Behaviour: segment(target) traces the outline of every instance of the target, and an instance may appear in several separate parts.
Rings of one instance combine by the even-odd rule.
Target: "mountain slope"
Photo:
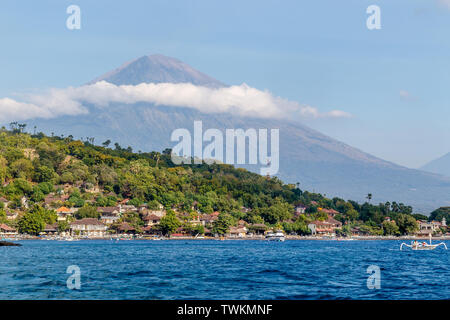
[[[434,173],[439,174],[450,177],[450,153],[447,154],[439,158],[432,161],[420,168],[422,170]]]
[[[230,114],[205,114],[191,108],[159,106],[144,103],[139,103],[131,105],[112,104],[105,108],[89,106],[89,115],[67,116],[49,120],[38,120],[30,122],[30,126],[36,125],[39,130],[49,133],[72,135],[76,137],[95,137],[98,144],[108,139],[117,142],[124,147],[131,146],[136,150],[149,151],[175,147],[176,143],[169,141],[172,131],[179,128],[186,128],[193,133],[193,122],[202,119],[204,130],[215,127],[224,133],[226,128],[280,128],[280,167],[278,176],[285,181],[293,183],[299,182],[301,188],[323,193],[330,197],[337,196],[362,202],[368,193],[373,193],[373,203],[388,201],[404,202],[426,213],[438,207],[450,205],[450,179],[418,170],[408,169],[377,158],[324,135],[301,124],[283,120],[264,119],[234,116]],[[141,58],[126,64],[114,71],[93,81],[103,80],[117,84],[136,84],[140,82],[178,82],[191,81],[197,84],[215,86],[221,86],[220,82],[202,74],[174,59],[161,56],[150,56]],[[248,164],[247,168],[259,173],[259,166]]]
[[[120,67],[95,79],[88,84],[91,84],[103,80],[118,85],[136,85],[142,83],[179,83],[188,82],[197,85],[201,85],[214,88],[225,86],[222,83],[206,75],[184,63],[176,59],[157,54],[154,55],[144,56],[126,63]]]

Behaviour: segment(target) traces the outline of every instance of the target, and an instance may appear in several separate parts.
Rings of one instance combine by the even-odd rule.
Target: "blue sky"
[[[324,112],[337,109],[351,113],[354,117],[347,119],[312,119],[305,122],[311,127],[381,158],[411,167],[417,167],[450,151],[450,133],[448,121],[450,117],[450,6],[439,0],[380,0],[252,1],[217,0],[179,1],[121,1],[43,0],[39,1],[3,0],[0,6],[0,97],[13,97],[18,93],[81,85],[129,60],[146,54],[159,53],[175,57],[229,85],[245,83],[261,90],[267,89],[275,95],[315,107]],[[71,31],[66,28],[66,8],[71,4],[80,5],[82,29]],[[366,9],[371,3],[381,7],[381,30],[367,30],[366,25]]]

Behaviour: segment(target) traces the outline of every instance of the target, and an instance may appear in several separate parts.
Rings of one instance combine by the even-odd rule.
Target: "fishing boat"
[[[281,242],[285,241],[285,236],[283,232],[279,230],[274,233],[272,232],[267,233],[266,237],[266,240],[270,241],[274,241]]]
[[[430,233],[430,236],[429,243],[424,242],[420,242],[416,240],[412,241],[410,245],[406,244],[407,243],[402,243],[400,247],[400,250],[402,250],[403,246],[405,246],[410,248],[413,250],[433,250],[442,245],[447,251],[447,247],[445,243],[443,242],[436,244],[432,244],[432,238]]]

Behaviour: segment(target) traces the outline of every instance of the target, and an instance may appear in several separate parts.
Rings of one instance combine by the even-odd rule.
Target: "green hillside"
[[[174,217],[172,232],[179,226],[189,231],[189,220],[196,215],[203,215],[219,212],[219,218],[211,227],[217,233],[224,233],[231,226],[244,222],[250,226],[264,223],[269,227],[283,228],[287,233],[308,234],[307,224],[314,220],[324,220],[328,219],[327,209],[336,210],[335,219],[344,223],[342,233],[348,233],[351,227],[357,227],[371,234],[405,234],[417,231],[417,224],[412,214],[412,207],[394,202],[376,205],[370,204],[370,195],[366,203],[362,204],[337,198],[330,199],[318,194],[302,190],[298,186],[284,183],[275,177],[266,177],[227,165],[193,165],[175,166],[170,159],[170,151],[143,153],[106,141],[99,146],[89,137],[85,141],[75,140],[71,137],[48,137],[41,133],[35,134],[24,133],[24,125],[13,123],[10,130],[2,128],[0,132],[0,197],[8,201],[8,208],[0,208],[0,222],[16,227],[23,232],[38,233],[47,224],[56,223],[55,211],[43,202],[49,194],[59,194],[69,185],[68,196],[61,205],[80,208],[75,218],[98,217],[96,207],[114,206],[123,199],[130,199],[128,203],[135,206],[145,204],[150,208],[156,208],[161,205]],[[142,216],[129,214],[121,218],[127,222],[141,230]],[[306,207],[306,213],[296,214],[294,208],[300,205]],[[6,211],[16,211],[16,219],[7,219]],[[396,222],[386,221],[388,216]]]

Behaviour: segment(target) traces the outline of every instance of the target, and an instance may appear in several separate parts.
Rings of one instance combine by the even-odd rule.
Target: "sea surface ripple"
[[[20,242],[22,247],[0,247],[0,299],[450,299],[449,253],[441,247],[433,251],[399,251],[401,241],[287,241],[280,243],[263,241],[243,240],[218,241],[214,240],[126,241],[91,240],[71,242],[29,240]],[[69,290],[66,284],[68,277],[67,266],[77,265],[81,271],[81,290]],[[372,265],[378,266],[381,271],[380,289],[368,289],[367,280],[370,275],[366,269]]]

